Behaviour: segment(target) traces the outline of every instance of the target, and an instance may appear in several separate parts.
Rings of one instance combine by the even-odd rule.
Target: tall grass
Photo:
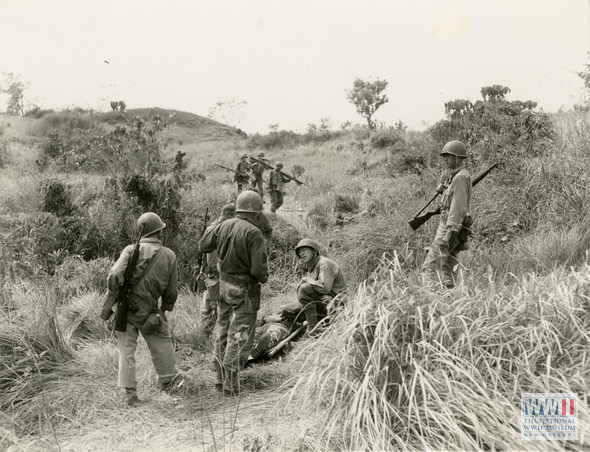
[[[589,446],[588,431],[590,416],[585,400],[590,379],[590,364],[586,352],[590,344],[589,325],[590,265],[572,272],[558,271],[546,277],[523,275],[515,285],[490,284],[485,288],[463,284],[451,292],[433,293],[422,287],[409,277],[398,259],[383,260],[377,280],[362,284],[355,299],[325,335],[300,351],[301,373],[289,394],[289,403],[310,412],[326,412],[323,435],[348,450],[561,450],[584,450]],[[548,441],[521,441],[520,436],[520,397],[525,392],[551,393],[560,392],[578,393],[581,398],[579,406],[580,442]]]

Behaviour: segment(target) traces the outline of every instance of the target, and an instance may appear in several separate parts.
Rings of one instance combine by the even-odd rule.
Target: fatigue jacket
[[[268,280],[267,253],[265,240],[261,231],[257,226],[238,213],[236,218],[226,220],[215,227],[206,230],[199,243],[200,251],[207,253],[217,250],[219,262],[218,266],[219,272],[233,275],[248,275],[254,280],[260,283],[264,283]]]
[[[270,172],[268,183],[268,186],[270,189],[277,190],[282,192],[284,183],[290,182],[290,179],[284,176],[278,171],[275,169]]]
[[[335,262],[328,258],[320,255],[314,267],[306,274],[308,279],[307,282],[319,293],[323,295],[329,295],[333,297],[346,291],[346,283],[345,278],[340,268]]]
[[[256,181],[262,181],[263,179],[263,174],[266,169],[266,167],[261,163],[255,163],[252,167],[252,171],[255,177]]]
[[[158,306],[158,298],[162,298],[161,310],[166,311],[172,311],[178,296],[177,262],[175,253],[162,245],[159,239],[150,237],[145,237],[140,240],[139,256],[133,274],[133,278],[137,278],[141,275],[157,252],[162,248],[158,259],[149,271],[131,290],[129,297],[131,304],[135,304],[134,300],[140,299],[148,303],[154,308]],[[129,261],[135,245],[129,245],[122,252],[119,258],[110,271],[107,278],[107,284],[110,291],[117,292],[124,278]]]
[[[235,170],[236,172],[235,176],[238,177],[242,178],[246,178],[248,177],[247,172],[249,171],[250,167],[247,162],[243,161],[240,161],[236,166]]]
[[[472,187],[471,182],[471,177],[466,168],[462,166],[453,172],[451,176],[452,180],[443,194],[441,206],[441,222],[446,222],[445,224],[455,230],[459,230],[462,225],[465,218],[470,212],[471,191]]]

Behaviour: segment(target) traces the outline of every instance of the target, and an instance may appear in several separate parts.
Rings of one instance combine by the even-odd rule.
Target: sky
[[[422,130],[445,117],[444,103],[456,99],[480,100],[482,87],[496,84],[510,87],[507,100],[534,100],[547,113],[582,100],[582,82],[576,74],[588,61],[589,41],[589,1],[585,0],[257,0],[0,0],[0,73],[12,73],[28,84],[24,99],[46,108],[60,109],[74,106],[108,112],[110,100],[124,100],[128,108],[162,107],[206,115],[217,102],[244,101],[239,127],[247,133],[268,133],[271,123],[298,133],[328,117],[335,130],[344,122],[364,123],[345,95],[356,78],[388,80],[388,100],[373,117],[389,126],[401,121],[411,129]],[[0,110],[5,110],[5,97],[0,99]]]

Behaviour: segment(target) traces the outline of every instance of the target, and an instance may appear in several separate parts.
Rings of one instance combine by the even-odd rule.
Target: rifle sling
[[[137,285],[149,271],[160,257],[163,247],[162,245],[156,253],[151,259],[148,265],[137,279],[133,278],[130,281],[130,288],[131,288]],[[130,295],[127,300],[132,304],[139,304],[141,308],[151,313],[157,311],[157,306],[155,307],[150,304],[139,297],[131,299]]]

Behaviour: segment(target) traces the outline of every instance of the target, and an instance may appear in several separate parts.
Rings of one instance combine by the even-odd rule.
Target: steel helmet
[[[320,249],[318,243],[313,240],[308,238],[305,238],[300,241],[299,242],[295,248],[295,252],[298,257],[299,257],[298,251],[302,248],[307,247],[311,248],[317,252],[318,252],[319,255]]]
[[[137,221],[137,226],[141,232],[142,225],[145,224],[142,235],[142,238],[150,235],[165,228],[167,226],[161,219],[158,215],[152,212],[147,212],[142,214]]]
[[[263,152],[259,152],[258,155],[259,158],[265,157],[265,154]]]
[[[263,204],[262,199],[259,194],[251,190],[247,190],[238,195],[236,202],[236,212],[263,212]]]
[[[467,151],[465,145],[460,141],[455,140],[449,142],[445,145],[440,153],[440,155],[448,154],[453,155],[459,157],[467,157]]]
[[[241,155],[241,159],[248,158],[248,155],[245,153]]]
[[[284,165],[283,164],[281,161],[277,161],[275,165],[275,167],[279,168],[283,168]]]

